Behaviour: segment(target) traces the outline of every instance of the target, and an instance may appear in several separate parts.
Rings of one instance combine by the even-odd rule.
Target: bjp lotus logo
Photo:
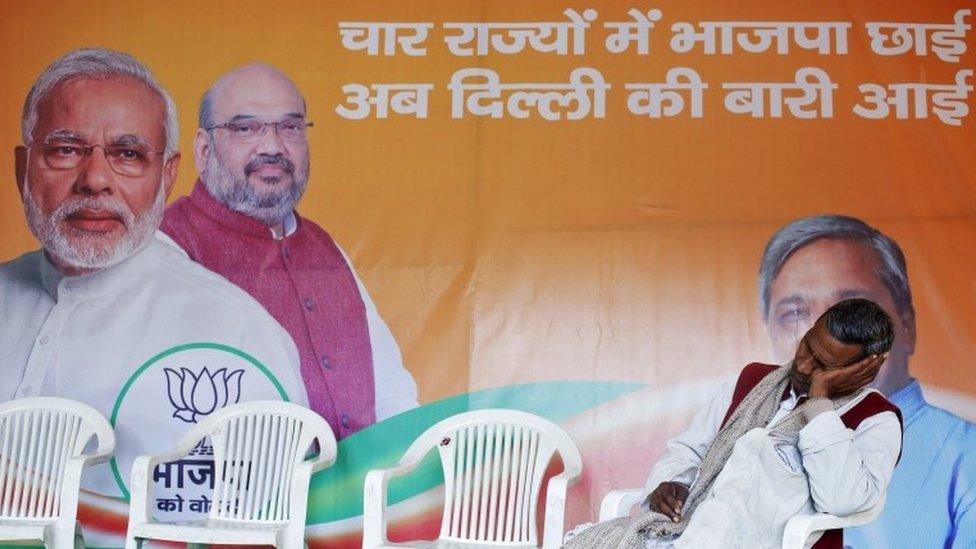
[[[241,379],[244,369],[229,371],[225,367],[211,373],[206,366],[197,374],[182,366],[179,372],[170,368],[164,368],[167,382],[168,397],[175,410],[172,416],[188,423],[197,423],[199,419],[229,404],[234,404],[239,401]]]

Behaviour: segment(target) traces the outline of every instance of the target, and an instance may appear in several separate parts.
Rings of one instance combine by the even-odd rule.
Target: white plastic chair
[[[787,523],[785,528],[782,549],[804,549],[807,545],[807,541],[813,534],[835,529],[840,529],[859,526],[869,523],[879,516],[885,505],[885,496],[872,509],[846,517],[840,517],[824,513],[803,514],[792,517]],[[632,508],[641,502],[644,491],[640,489],[615,490],[607,494],[602,502],[600,511],[599,520],[604,521],[620,517],[628,516]]]
[[[147,539],[174,541],[192,544],[249,544],[270,545],[285,549],[302,549],[305,545],[305,524],[309,484],[312,473],[335,463],[337,447],[333,431],[325,420],[307,408],[279,401],[252,401],[226,407],[213,413],[187,433],[171,453],[136,457],[132,472],[130,512],[125,549],[137,549]],[[151,501],[153,470],[157,465],[183,458],[200,441],[209,435],[214,451],[214,491],[208,520],[181,524],[164,524],[151,521]],[[318,456],[308,458],[314,442],[318,442]]]
[[[565,499],[568,486],[579,477],[582,467],[579,451],[567,433],[554,423],[532,414],[512,410],[490,409],[467,412],[450,417],[432,426],[416,439],[395,467],[370,471],[366,477],[364,491],[364,526],[363,549],[372,549],[427,545],[439,547],[538,547],[537,506],[544,474],[554,454],[558,451],[563,463],[563,471],[548,481],[542,548],[555,549],[562,545]],[[390,479],[409,473],[435,446],[439,452],[444,473],[445,502],[439,539],[431,542],[390,543],[387,537],[387,486]]]
[[[81,474],[85,466],[107,461],[113,453],[115,438],[110,424],[97,410],[72,400],[50,397],[39,397],[11,401],[0,405],[0,540],[41,542],[53,549],[84,548],[84,543],[76,520]],[[96,447],[90,455],[82,453],[94,437]]]

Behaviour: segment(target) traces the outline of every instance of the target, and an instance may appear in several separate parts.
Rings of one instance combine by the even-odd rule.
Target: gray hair
[[[796,220],[779,229],[768,242],[763,255],[759,272],[758,285],[760,300],[760,311],[764,319],[768,317],[772,283],[792,254],[809,244],[822,239],[843,239],[860,243],[876,251],[880,258],[880,264],[876,272],[888,290],[900,315],[915,315],[904,253],[894,240],[859,219],[840,215],[819,215]]]
[[[159,95],[165,105],[165,156],[168,160],[178,149],[178,122],[176,105],[167,91],[157,82],[149,69],[143,64],[128,54],[106,49],[93,48],[72,50],[51,63],[36,79],[25,101],[22,117],[22,138],[25,145],[31,145],[32,135],[38,120],[38,109],[41,102],[53,91],[56,86],[71,79],[80,78],[106,79],[111,78],[130,78],[143,83]]]
[[[199,107],[198,116],[198,122],[199,128],[207,129],[214,125],[213,104],[216,85],[213,85],[209,88],[208,88],[202,97]]]

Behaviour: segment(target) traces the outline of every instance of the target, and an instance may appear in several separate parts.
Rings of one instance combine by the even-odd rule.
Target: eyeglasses
[[[214,125],[206,128],[204,130],[224,129],[228,130],[230,138],[241,143],[250,143],[258,141],[266,134],[268,127],[274,127],[276,134],[284,140],[292,142],[303,142],[306,138],[306,129],[313,126],[313,122],[308,122],[301,118],[292,118],[277,122],[263,122],[256,120],[245,120]]]
[[[140,177],[146,174],[152,165],[154,157],[163,155],[163,152],[156,152],[145,146],[133,144],[99,145],[89,145],[82,142],[72,141],[64,141],[55,139],[40,145],[44,164],[50,169],[57,170],[69,170],[78,168],[87,163],[95,148],[101,148],[108,164],[115,173],[128,177]]]

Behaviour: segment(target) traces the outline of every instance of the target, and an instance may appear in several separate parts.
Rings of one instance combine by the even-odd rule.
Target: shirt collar
[[[207,190],[202,180],[198,179],[189,197],[190,202],[206,215],[225,227],[233,231],[255,237],[275,239],[275,235],[267,225],[244,214],[233,210],[213,197]],[[296,231],[298,222],[296,217],[292,211],[284,220],[284,236],[288,236]]]
[[[273,229],[269,228],[272,234],[272,237],[278,240],[288,237],[297,230],[297,219],[293,212],[289,212],[283,221],[283,235],[276,235]]]
[[[784,392],[780,405],[783,408],[792,410],[800,403],[801,399],[806,399],[807,395],[806,393],[799,394],[793,389],[792,384],[789,384]]]
[[[57,301],[57,289],[60,282],[64,276],[53,264],[50,260],[46,251],[41,250],[40,271],[40,276],[41,282],[45,290],[54,301]]]
[[[906,419],[920,412],[928,405],[923,395],[919,384],[915,379],[911,379],[908,385],[888,397],[888,399],[899,408]]]

